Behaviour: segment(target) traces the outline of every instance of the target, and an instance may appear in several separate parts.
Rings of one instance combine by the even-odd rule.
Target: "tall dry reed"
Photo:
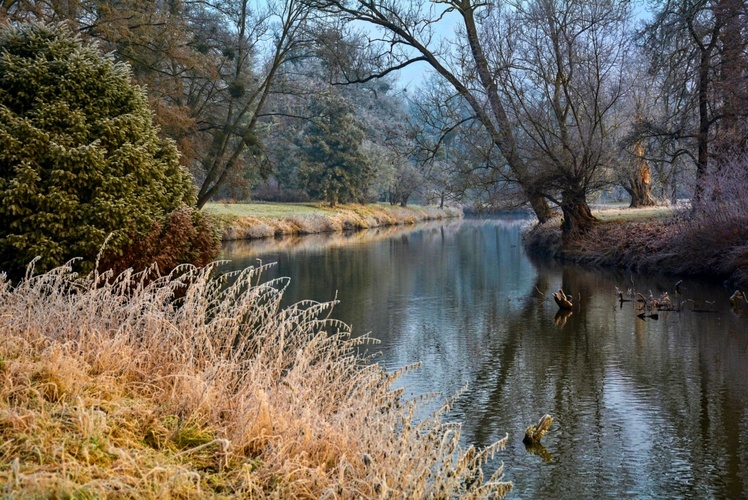
[[[349,327],[329,317],[333,303],[303,302],[283,309],[280,303],[287,281],[262,282],[262,268],[251,268],[235,275],[229,287],[224,278],[214,278],[214,266],[199,268],[183,266],[171,275],[153,279],[144,274],[76,276],[67,265],[38,276],[29,275],[15,286],[0,278],[0,479],[5,497],[223,498],[433,498],[502,496],[512,486],[501,481],[501,470],[484,479],[481,466],[504,446],[506,438],[483,450],[459,446],[460,426],[442,420],[448,404],[430,418],[418,420],[419,402],[407,401],[391,386],[400,373],[388,373],[357,354],[357,346],[371,339],[351,339]]]

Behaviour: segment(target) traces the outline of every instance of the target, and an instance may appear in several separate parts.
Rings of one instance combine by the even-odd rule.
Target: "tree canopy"
[[[652,192],[660,199],[699,198],[708,176],[732,157],[746,154],[748,12],[747,0],[655,0],[643,18],[636,3],[607,0],[398,1],[394,0],[283,0],[258,4],[249,0],[225,0],[150,2],[144,0],[53,2],[26,0],[2,2],[0,17],[15,25],[32,19],[63,20],[86,40],[94,39],[134,68],[133,79],[149,88],[150,102],[165,135],[177,141],[198,189],[199,206],[214,198],[310,199],[324,197],[316,182],[304,183],[304,134],[315,133],[316,105],[327,94],[343,100],[366,134],[362,144],[371,167],[366,198],[382,200],[414,181],[418,197],[504,207],[528,205],[542,222],[561,209],[567,233],[593,225],[587,199],[630,194],[633,205],[653,203]],[[400,70],[418,65],[430,75],[406,92],[396,78]]]

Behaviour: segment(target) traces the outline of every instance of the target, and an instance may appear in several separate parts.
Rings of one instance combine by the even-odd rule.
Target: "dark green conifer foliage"
[[[343,100],[334,96],[327,96],[314,103],[312,110],[314,118],[304,132],[300,149],[301,158],[298,176],[312,198],[323,200],[333,206],[339,203],[364,202],[366,190],[372,176],[371,166],[361,150],[364,133],[361,126],[356,122],[351,110]]]
[[[183,204],[194,205],[194,191],[189,174],[178,165],[178,151],[173,143],[159,137],[143,89],[132,84],[129,66],[116,62],[59,25],[30,24],[0,31],[0,269],[17,276],[35,256],[41,256],[36,269],[42,271],[61,264],[74,257],[83,257],[82,270],[89,270],[108,234],[114,233],[106,247],[110,259],[151,229],[153,223]]]

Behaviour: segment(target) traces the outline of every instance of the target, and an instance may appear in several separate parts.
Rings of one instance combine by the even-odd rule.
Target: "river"
[[[333,315],[353,326],[354,333],[368,333],[381,340],[379,362],[390,370],[420,361],[423,367],[406,375],[400,382],[409,397],[438,391],[445,398],[466,387],[449,418],[463,422],[463,443],[485,446],[509,433],[509,444],[492,465],[505,464],[505,478],[515,483],[510,498],[701,497],[748,498],[748,303],[734,313],[727,302],[732,291],[714,284],[684,280],[676,296],[674,278],[605,270],[591,270],[526,256],[520,234],[527,221],[519,219],[465,220],[355,233],[235,243],[225,246],[222,257],[231,260],[234,268],[273,262],[266,278],[285,276],[292,278],[284,299],[290,303],[303,299],[339,300]],[[682,312],[660,312],[657,319],[637,317],[636,302],[619,303],[615,288],[659,295],[667,290],[674,302],[683,303]],[[530,453],[522,443],[523,430],[547,412],[555,419],[539,453]],[[561,287],[575,298],[572,314],[559,314],[551,294]]]

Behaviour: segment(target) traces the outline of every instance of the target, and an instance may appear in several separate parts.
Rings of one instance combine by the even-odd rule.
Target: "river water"
[[[390,370],[420,361],[424,366],[401,379],[408,397],[439,391],[445,398],[468,386],[448,418],[463,421],[463,443],[485,446],[509,433],[508,449],[498,454],[494,467],[504,461],[506,479],[515,483],[510,498],[705,497],[748,498],[748,303],[734,313],[727,302],[732,291],[713,284],[684,280],[677,295],[672,277],[644,276],[621,271],[593,270],[527,257],[521,243],[521,231],[527,222],[520,219],[467,220],[400,228],[381,229],[346,235],[318,236],[228,244],[221,257],[231,260],[233,268],[275,262],[267,277],[289,276],[292,280],[284,298],[290,303],[303,299],[339,300],[333,315],[353,326],[354,333],[370,333],[381,341],[379,362]],[[666,291],[684,307],[680,312],[660,312],[657,319],[637,317],[636,302],[619,303],[615,287],[657,296]],[[531,454],[521,442],[525,428],[547,412],[556,419],[540,449]],[[551,293],[560,288],[574,296],[574,309],[567,315],[559,314]]]

